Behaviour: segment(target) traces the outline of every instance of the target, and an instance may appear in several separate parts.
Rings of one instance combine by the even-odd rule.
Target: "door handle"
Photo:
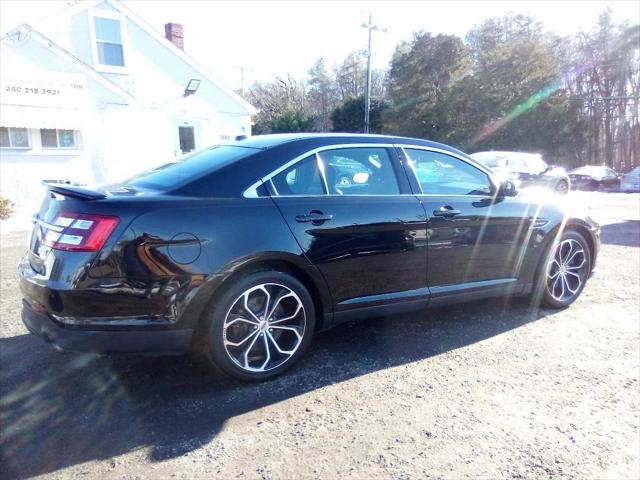
[[[297,222],[303,223],[307,222],[316,223],[320,223],[331,220],[333,217],[333,215],[320,213],[311,213],[309,214],[301,215],[297,215],[295,218]]]
[[[456,216],[457,215],[462,214],[460,210],[453,209],[452,207],[448,206],[443,206],[438,209],[433,211],[433,215],[437,217],[451,218]]]

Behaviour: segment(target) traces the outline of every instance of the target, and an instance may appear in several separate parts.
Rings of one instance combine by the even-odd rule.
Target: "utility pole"
[[[360,25],[368,30],[367,66],[365,100],[364,133],[369,133],[370,129],[370,105],[371,83],[371,53],[372,31],[380,29],[377,25],[372,25],[372,15],[369,13],[368,23],[363,23]]]
[[[244,98],[245,92],[245,77],[244,75],[245,71],[254,71],[254,70],[246,68],[247,67],[240,65],[242,66],[237,66],[233,67],[236,68],[240,70],[241,80],[241,94]]]

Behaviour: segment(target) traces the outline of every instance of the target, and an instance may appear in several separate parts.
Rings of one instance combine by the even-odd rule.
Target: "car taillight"
[[[71,251],[97,251],[101,249],[107,239],[119,222],[119,218],[114,216],[108,216],[92,214],[82,214],[65,212],[57,216],[51,226],[52,228],[47,230],[44,240],[44,244],[49,247],[55,249]]]

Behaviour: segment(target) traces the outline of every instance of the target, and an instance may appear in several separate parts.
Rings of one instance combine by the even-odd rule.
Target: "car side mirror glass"
[[[505,179],[500,181],[498,185],[496,197],[513,197],[517,196],[518,192],[517,187],[513,181]]]

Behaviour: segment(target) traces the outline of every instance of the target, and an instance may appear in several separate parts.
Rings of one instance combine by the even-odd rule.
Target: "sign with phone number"
[[[47,95],[60,95],[60,90],[55,88],[24,87],[13,85],[4,85],[4,93],[23,93],[28,95],[31,94],[40,95],[38,94]]]
[[[86,90],[84,77],[73,75],[66,77],[61,76],[51,80],[41,81],[30,79],[0,79],[0,97],[3,104],[50,107],[81,108],[86,101]]]

